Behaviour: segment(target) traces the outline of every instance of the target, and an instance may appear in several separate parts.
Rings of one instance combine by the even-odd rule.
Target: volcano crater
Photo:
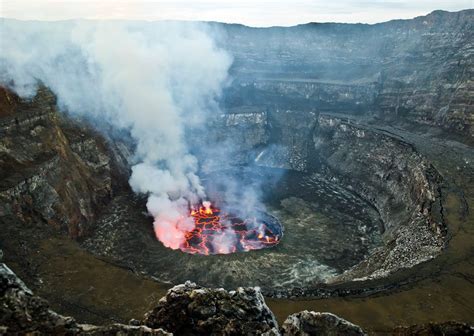
[[[267,196],[263,201],[267,212],[260,212],[273,233],[278,237],[278,244],[271,244],[270,248],[256,249],[245,252],[225,254],[205,253],[185,253],[181,250],[174,250],[164,247],[155,237],[151,228],[151,219],[142,212],[146,199],[128,194],[117,197],[98,223],[98,228],[91,237],[82,242],[84,246],[95,253],[117,260],[131,268],[145,272],[161,282],[176,283],[190,280],[214,287],[259,286],[266,291],[285,291],[312,286],[319,283],[325,283],[365,259],[374,248],[381,245],[381,222],[377,211],[368,203],[350,191],[332,183],[319,175],[272,168],[248,168],[244,167],[214,172],[205,180],[218,181],[231,175],[246,183],[259,183],[263,180],[267,181]]]
[[[409,143],[389,132],[334,116],[321,114],[305,142],[304,150],[293,147],[289,158],[279,147],[267,147],[261,152],[247,150],[243,144],[234,166],[228,166],[202,173],[203,181],[211,199],[217,199],[226,191],[221,188],[228,184],[230,176],[241,185],[257,185],[265,192],[261,196],[264,209],[258,209],[281,222],[283,236],[278,231],[279,243],[268,248],[241,253],[203,255],[198,253],[190,254],[164,247],[155,237],[151,224],[152,219],[145,214],[145,198],[127,192],[115,198],[98,221],[94,232],[82,242],[83,246],[96,254],[110,258],[137,271],[147,274],[160,282],[174,284],[190,280],[206,286],[232,288],[239,286],[260,286],[265,293],[278,296],[319,295],[319,288],[357,281],[359,287],[364,287],[363,280],[385,279],[380,288],[391,282],[390,275],[410,268],[439,254],[446,243],[440,201],[440,175]]]

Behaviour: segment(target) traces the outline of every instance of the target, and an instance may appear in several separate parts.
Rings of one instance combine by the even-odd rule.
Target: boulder
[[[111,324],[113,325],[103,326],[81,325],[82,330],[80,334],[82,335],[99,336],[119,335],[140,336],[173,336],[173,334],[167,332],[162,329],[154,329],[144,326],[138,326],[119,324]]]
[[[36,333],[45,334],[59,334],[64,335],[77,334],[80,330],[74,319],[70,317],[64,317],[50,310],[47,301],[34,295],[18,277],[4,264],[0,264],[0,334]]]
[[[141,325],[132,325],[114,324],[106,326],[80,325],[73,318],[60,315],[49,309],[49,306],[47,301],[33,294],[31,290],[4,264],[0,264],[0,335],[33,334],[77,335],[139,335],[162,336],[172,336],[172,334],[160,329],[156,329]]]
[[[235,291],[227,291],[223,289],[214,289],[204,288],[188,281],[184,284],[176,286],[170,289],[165,297],[161,299],[156,307],[145,315],[144,324],[151,328],[161,328],[179,335],[279,335],[277,322],[273,314],[267,306],[259,288],[239,288]]]
[[[339,336],[337,335],[351,336],[366,335],[360,327],[349,322],[331,313],[324,313],[309,311],[306,310],[301,312],[290,315],[284,322],[281,329],[284,336],[304,336],[308,335],[329,336]]]

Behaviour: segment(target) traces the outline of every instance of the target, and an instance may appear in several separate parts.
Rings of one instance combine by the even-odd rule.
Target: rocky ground
[[[96,326],[77,323],[73,318],[60,315],[50,309],[47,301],[36,296],[5,264],[0,264],[0,332],[7,335],[20,334],[90,335],[252,335],[281,336],[326,335],[366,335],[361,328],[333,314],[304,311],[290,315],[279,328],[274,315],[265,303],[259,288],[239,288],[234,291],[204,288],[190,282],[171,288],[152,310],[146,313],[142,320],[133,319],[127,324],[113,324],[105,326]],[[394,330],[395,335],[423,335],[428,333],[444,335],[469,334],[474,331],[474,326],[460,323],[447,323],[445,324],[431,324],[424,326],[401,327]]]

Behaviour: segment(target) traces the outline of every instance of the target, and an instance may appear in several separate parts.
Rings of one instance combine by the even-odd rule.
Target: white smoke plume
[[[206,196],[198,176],[198,162],[189,152],[185,135],[186,129],[195,127],[204,122],[207,114],[218,110],[216,100],[227,80],[228,70],[232,61],[230,56],[216,46],[208,26],[195,23],[152,23],[72,21],[52,23],[26,22],[1,19],[0,24],[0,84],[10,87],[23,97],[33,97],[40,81],[57,95],[59,107],[69,113],[107,122],[116,128],[128,130],[136,143],[136,165],[132,167],[132,174],[129,181],[133,191],[150,194],[147,204],[148,210],[155,218],[154,225],[157,236],[166,246],[177,249],[184,239],[184,232],[192,229],[194,224],[188,215],[189,203],[194,203]]]

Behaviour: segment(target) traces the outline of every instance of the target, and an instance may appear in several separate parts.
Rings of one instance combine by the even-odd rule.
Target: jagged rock
[[[141,324],[141,322],[139,320],[135,319],[131,319],[128,324],[132,326],[140,326]]]
[[[32,332],[47,334],[79,334],[80,328],[72,317],[64,317],[50,310],[48,303],[44,300],[34,295],[18,277],[4,264],[0,264],[0,333],[10,334],[27,333]]]
[[[284,322],[281,328],[282,330],[282,335],[287,336],[304,336],[308,335],[335,336],[342,335],[347,336],[366,335],[360,327],[349,322],[331,313],[322,313],[304,310],[304,311],[290,315]]]
[[[162,328],[179,335],[278,335],[278,327],[275,317],[265,303],[263,296],[258,288],[239,288],[235,291],[227,291],[223,289],[212,289],[204,288],[190,282],[176,286],[169,290],[166,296],[160,300],[158,306],[146,314],[143,323],[152,328]]]
[[[113,179],[112,158],[107,149],[103,137],[96,134],[86,125],[59,114],[56,105],[56,98],[50,90],[44,87],[40,87],[35,97],[30,100],[20,98],[4,88],[0,87],[0,95],[7,95],[13,97],[0,104],[0,110],[8,113],[0,112],[0,177],[0,217],[15,216],[24,223],[46,222],[51,226],[66,232],[73,238],[80,237],[89,231],[100,207],[112,197]]]
[[[48,302],[41,298],[34,295],[30,289],[4,264],[0,264],[0,334],[18,334],[33,333],[67,335],[138,335],[169,336],[173,335],[161,329],[156,329],[141,325],[132,325],[114,324],[106,326],[79,325],[73,318],[60,315],[49,309]]]
[[[421,325],[415,325],[407,327],[398,327],[393,330],[393,335],[398,336],[429,336],[443,336],[466,335],[474,335],[474,326],[470,324],[450,321],[451,322],[437,323],[432,323]]]
[[[165,331],[162,329],[155,329],[144,326],[136,326],[120,324],[113,324],[108,326],[95,326],[81,325],[82,330],[80,334],[82,335],[99,336],[113,335],[150,336],[173,336],[173,334]]]

